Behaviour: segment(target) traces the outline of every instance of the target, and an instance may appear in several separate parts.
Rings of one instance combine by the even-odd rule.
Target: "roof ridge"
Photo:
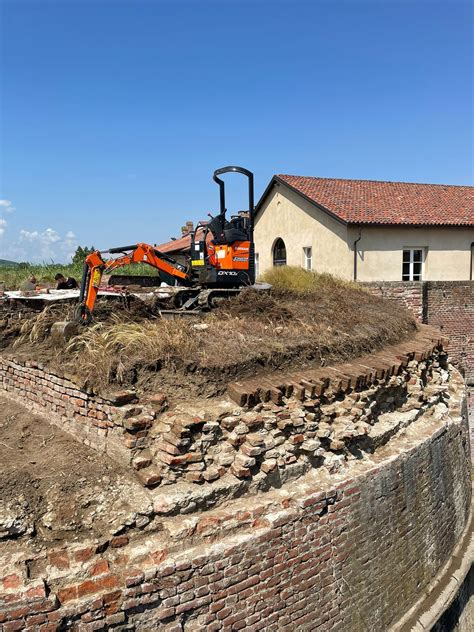
[[[462,188],[474,189],[474,185],[463,184],[465,185],[444,184],[438,183],[414,182],[399,181],[366,179],[346,178],[336,178],[316,176],[306,176],[291,174],[275,174],[274,177],[285,178],[285,177],[298,178],[302,178],[314,180],[327,180],[334,181],[357,182],[363,182],[387,184],[404,184],[408,185],[431,186],[443,187]]]

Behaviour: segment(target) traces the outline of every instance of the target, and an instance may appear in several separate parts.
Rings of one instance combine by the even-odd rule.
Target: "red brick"
[[[22,579],[20,575],[16,574],[11,574],[5,577],[4,577],[2,581],[4,589],[6,589],[6,590],[19,588],[22,584]]]
[[[77,591],[77,596],[78,598],[98,592],[98,587],[96,581],[92,580],[86,580],[80,584],[76,587]]]
[[[59,589],[57,592],[58,598],[61,603],[64,603],[71,600],[77,599],[78,595],[78,585],[73,585],[75,586],[70,586],[65,588]]]
[[[94,576],[102,574],[108,571],[109,569],[109,564],[107,560],[103,559],[101,559],[94,564],[88,573],[92,576]]]
[[[127,545],[129,541],[129,540],[128,536],[122,535],[121,536],[117,536],[113,537],[110,541],[110,546],[114,548],[119,548]]]
[[[3,632],[15,632],[18,630],[23,630],[25,627],[25,623],[22,619],[20,620],[5,622],[3,625]]]
[[[96,551],[96,547],[89,546],[78,550],[73,553],[75,561],[83,562],[88,560],[94,555]]]
[[[25,597],[28,599],[37,599],[46,597],[46,591],[45,587],[43,583],[40,583],[42,584],[36,586],[29,589],[25,592]]]
[[[27,622],[27,626],[33,626],[38,625],[47,621],[47,615],[45,614],[36,614],[38,615],[34,615],[28,616],[26,622]]]

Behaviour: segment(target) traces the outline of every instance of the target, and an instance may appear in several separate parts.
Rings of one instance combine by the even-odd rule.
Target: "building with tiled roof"
[[[183,233],[181,237],[172,239],[169,241],[161,244],[157,244],[156,247],[159,251],[171,255],[173,255],[185,253],[189,253],[191,246],[191,235],[190,230],[189,232]],[[195,239],[198,241],[202,236],[204,228],[198,228]]]
[[[271,180],[256,208],[255,240],[260,274],[273,265],[298,265],[321,272],[328,272],[346,279],[373,281],[472,280],[474,240],[474,187],[446,185],[338,179],[284,175],[276,175]]]

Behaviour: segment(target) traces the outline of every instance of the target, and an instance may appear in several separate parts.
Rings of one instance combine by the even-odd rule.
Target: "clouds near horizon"
[[[0,216],[0,258],[18,261],[26,261],[34,263],[39,263],[52,261],[60,263],[69,263],[78,245],[78,241],[74,232],[70,229],[63,234],[51,227],[30,229],[21,228],[12,234],[8,225],[9,223],[5,217]],[[8,213],[16,210],[10,200],[0,199],[0,213]]]

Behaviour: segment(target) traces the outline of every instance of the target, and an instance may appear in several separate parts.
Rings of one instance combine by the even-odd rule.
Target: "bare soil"
[[[69,435],[23,407],[0,395],[0,550],[14,548],[16,539],[35,535],[35,545],[66,539],[71,542],[86,538],[103,536],[121,529],[126,522],[131,522],[140,511],[145,515],[150,510],[149,501],[140,483],[110,459],[81,444]]]

